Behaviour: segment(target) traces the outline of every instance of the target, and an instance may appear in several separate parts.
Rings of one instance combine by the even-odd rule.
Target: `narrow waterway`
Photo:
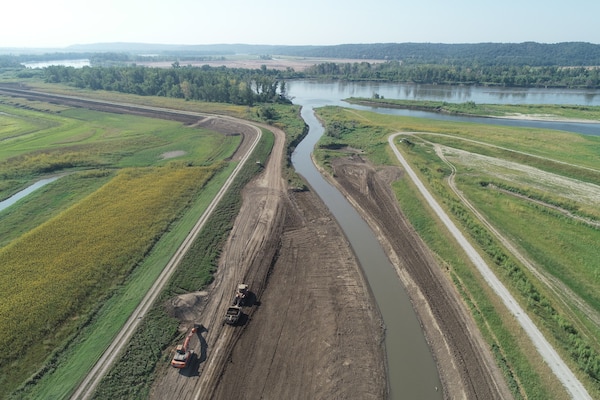
[[[30,194],[36,190],[54,181],[59,178],[58,176],[44,179],[38,181],[26,188],[18,192],[12,196],[0,202],[0,211],[1,211],[16,203],[16,202]]]
[[[292,156],[292,162],[297,172],[305,178],[316,193],[321,197],[341,226],[358,258],[382,315],[386,328],[385,344],[388,361],[388,377],[390,388],[390,399],[442,399],[441,385],[436,366],[411,303],[393,267],[371,229],[339,191],[328,183],[321,175],[312,163],[310,155],[324,129],[315,116],[313,109],[309,104],[304,104],[301,115],[309,127],[309,133],[296,149]]]

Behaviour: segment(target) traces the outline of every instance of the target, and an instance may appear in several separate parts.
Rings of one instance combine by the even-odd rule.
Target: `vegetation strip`
[[[168,227],[170,221],[190,199],[198,182],[205,182],[214,172],[202,167],[186,168],[152,168],[145,170],[125,170],[107,185],[81,202],[0,250],[3,279],[0,284],[3,300],[0,305],[0,322],[4,328],[0,339],[2,365],[43,354],[39,337],[60,338],[64,333],[60,328],[68,318],[83,312],[100,298],[106,298],[109,288],[125,277]],[[164,191],[171,193],[171,199],[164,196]]]
[[[98,399],[127,397],[147,398],[155,373],[161,367],[156,365],[161,361],[168,365],[168,356],[162,352],[171,344],[176,335],[178,322],[166,314],[163,304],[167,299],[177,294],[201,290],[212,281],[212,274],[217,266],[219,254],[241,205],[241,190],[252,177],[261,170],[255,163],[247,163],[234,181],[232,187],[228,190],[201,232],[181,261],[171,280],[156,302],[121,356],[121,360],[114,364],[107,376],[101,381],[93,398]],[[274,141],[271,134],[263,135],[263,139],[252,155],[253,158],[266,159]],[[165,334],[164,330],[166,326],[171,327]],[[153,347],[147,344],[153,342]]]

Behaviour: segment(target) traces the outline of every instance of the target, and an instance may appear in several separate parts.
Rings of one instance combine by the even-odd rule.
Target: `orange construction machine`
[[[186,337],[183,344],[177,346],[175,354],[171,362],[172,366],[179,369],[186,368],[193,352],[192,350],[189,350],[189,343],[194,334],[197,332],[197,327],[194,327]]]

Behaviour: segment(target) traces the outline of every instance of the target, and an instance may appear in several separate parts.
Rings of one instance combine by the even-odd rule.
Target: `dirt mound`
[[[194,322],[199,312],[204,306],[204,298],[209,294],[204,291],[197,291],[199,292],[186,293],[170,299],[165,305],[168,315],[179,320],[184,323],[187,322]]]

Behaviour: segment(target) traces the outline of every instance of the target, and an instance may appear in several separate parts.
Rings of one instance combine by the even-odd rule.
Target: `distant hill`
[[[521,43],[486,43],[464,44],[420,43],[396,43],[350,44],[323,46],[290,46],[234,44],[200,45],[174,45],[131,43],[103,43],[71,46],[64,49],[69,52],[119,52],[157,54],[177,54],[183,56],[244,54],[263,55],[281,55],[303,57],[397,60],[407,63],[429,64],[486,65],[575,66],[600,66],[600,45],[583,42],[567,42],[552,44],[529,42]]]

